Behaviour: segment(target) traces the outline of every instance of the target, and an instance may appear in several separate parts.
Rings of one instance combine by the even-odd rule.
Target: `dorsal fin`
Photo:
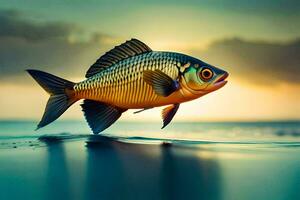
[[[107,52],[96,61],[89,69],[86,74],[86,78],[87,78],[96,74],[110,66],[126,58],[152,51],[147,45],[140,41],[136,39],[132,39],[120,45],[115,47],[111,50]]]

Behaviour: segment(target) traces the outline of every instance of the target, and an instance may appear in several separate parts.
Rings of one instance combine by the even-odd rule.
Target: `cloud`
[[[12,81],[11,76],[20,76],[21,78],[27,76],[24,70],[30,68],[38,69],[48,71],[52,73],[56,73],[63,76],[84,76],[89,66],[101,55],[114,44],[116,38],[111,36],[99,33],[94,33],[87,39],[83,41],[73,40],[72,36],[76,34],[78,27],[75,25],[58,22],[46,23],[36,23],[28,19],[23,15],[16,11],[2,11],[0,13],[0,23],[1,27],[0,32],[0,80],[5,81]]]
[[[102,33],[95,33],[91,35],[84,40],[79,41],[72,38],[81,29],[77,25],[60,22],[42,23],[38,23],[29,19],[23,14],[17,11],[0,11],[0,81],[16,82],[16,76],[20,76],[20,80],[24,82],[30,80],[24,70],[30,68],[39,69],[65,77],[84,77],[85,73],[90,65],[100,56],[105,52],[122,41],[120,38],[113,37]],[[300,84],[300,61],[299,57],[300,53],[300,39],[286,43],[259,41],[249,41],[237,38],[214,41],[206,50],[192,49],[190,51],[193,55],[202,59],[216,66],[220,66],[229,71],[232,77],[255,84],[266,85],[281,83],[287,83]]]
[[[241,39],[235,38],[233,39],[220,40],[213,42],[205,51],[193,50],[192,52],[207,61],[216,65],[223,66],[230,71],[231,75],[238,78],[254,84],[263,84],[267,85],[271,83],[273,84],[280,83],[287,83],[300,84],[300,61],[299,57],[300,53],[300,40],[295,40],[287,43],[283,43],[260,41],[248,41]]]
[[[0,13],[0,22],[1,26],[0,33],[0,37],[17,37],[32,41],[51,39],[56,39],[61,38],[63,39],[67,37],[78,28],[74,24],[70,24],[58,22],[50,23],[40,23],[34,22],[30,20],[22,13],[18,11],[14,10],[2,10]]]

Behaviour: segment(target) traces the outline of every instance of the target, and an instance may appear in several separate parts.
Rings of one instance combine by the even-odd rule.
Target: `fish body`
[[[86,75],[87,79],[77,83],[73,83],[47,73],[35,70],[27,70],[35,79],[51,96],[46,107],[45,113],[38,127],[42,127],[50,123],[60,116],[68,107],[78,100],[85,99],[82,107],[86,118],[93,132],[97,133],[102,131],[113,123],[120,117],[122,113],[129,109],[147,109],[160,106],[171,105],[164,109],[162,114],[164,123],[163,128],[172,120],[181,103],[195,99],[220,88],[226,84],[226,80],[228,73],[198,59],[184,54],[173,52],[152,51],[147,45],[136,39],[132,39],[113,49],[102,56],[91,66]],[[62,111],[54,111],[56,106]],[[62,88],[57,88],[60,83]],[[58,89],[60,91],[50,91]]]
[[[183,102],[187,100],[183,93],[184,87],[167,97],[164,97],[156,94],[153,88],[143,80],[143,72],[147,70],[159,70],[175,80],[179,79],[179,67],[182,63],[186,63],[188,59],[188,56],[182,54],[169,52],[157,52],[153,51],[133,57],[128,58],[112,66],[108,69],[93,76],[75,85],[74,88],[78,97],[84,99],[91,99],[97,101],[105,102],[120,107],[129,109],[132,108],[141,108],[154,107]]]

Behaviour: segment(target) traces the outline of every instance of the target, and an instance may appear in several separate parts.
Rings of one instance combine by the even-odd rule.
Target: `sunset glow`
[[[131,38],[138,38],[150,46],[153,50],[182,52],[196,57],[229,71],[228,84],[222,89],[194,101],[182,104],[174,120],[183,121],[229,121],[274,120],[295,120],[300,119],[300,96],[299,59],[295,58],[300,52],[299,40],[300,32],[300,27],[294,25],[300,21],[300,14],[297,10],[286,5],[282,7],[272,4],[273,0],[253,4],[242,0],[240,5],[235,7],[232,1],[217,4],[210,1],[188,1],[181,5],[176,5],[169,1],[161,4],[157,1],[133,3],[129,5],[120,0],[109,4],[105,1],[89,1],[89,7],[85,6],[86,2],[74,1],[72,9],[67,6],[69,1],[53,1],[48,4],[31,0],[32,4],[9,1],[2,1],[0,8],[0,23],[4,25],[0,33],[0,42],[6,48],[0,48],[0,90],[2,94],[0,100],[0,119],[39,119],[43,112],[48,95],[23,71],[28,68],[40,69],[76,81],[83,81],[85,72],[98,57],[115,46]],[[160,121],[160,107],[134,116],[131,111],[123,115],[122,120],[136,120],[140,121],[149,120]],[[73,106],[63,115],[62,119],[83,119],[78,103]],[[81,15],[79,11],[89,9],[88,14]],[[278,14],[279,9],[282,14]]]

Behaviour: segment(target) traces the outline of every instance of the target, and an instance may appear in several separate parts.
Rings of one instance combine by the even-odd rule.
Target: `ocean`
[[[300,199],[300,121],[279,122],[181,122],[173,123],[161,131],[161,123],[151,122],[118,122],[99,136],[92,135],[85,121],[58,121],[40,130],[34,131],[37,122],[31,121],[0,121],[0,199],[226,199],[230,200],[235,199],[241,200],[254,199]]]

